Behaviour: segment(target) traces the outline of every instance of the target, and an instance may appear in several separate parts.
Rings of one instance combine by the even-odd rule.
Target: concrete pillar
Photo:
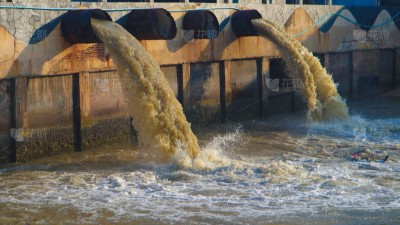
[[[220,101],[221,117],[221,121],[224,122],[226,121],[227,115],[226,101],[225,94],[225,85],[226,87],[225,80],[225,62],[223,61],[221,62],[219,62],[219,78],[220,96]]]
[[[395,61],[395,70],[394,68],[395,72],[394,79],[395,80],[394,85],[395,88],[400,88],[400,66],[397,65],[400,65],[400,49],[398,48],[396,48],[395,51],[394,59]]]
[[[352,52],[353,56],[352,58],[353,62],[353,91],[354,89],[353,95],[354,99],[361,99],[365,97],[370,97],[374,95],[378,94],[378,89],[371,84],[367,79],[372,76],[379,76],[379,72],[380,50],[378,49],[373,49],[371,50],[358,50]]]
[[[90,85],[89,72],[82,72],[79,77],[80,91],[80,100],[81,114],[81,118],[84,123],[89,118],[91,110],[90,105],[90,92],[91,94]]]
[[[298,3],[299,5],[303,5],[303,0],[299,0]]]
[[[190,3],[189,0],[185,0],[185,3]]]
[[[5,80],[0,80],[0,105],[3,107],[0,107],[0,164],[10,162],[16,162],[16,152],[15,150],[16,142],[15,117],[15,79]]]
[[[380,49],[379,56],[379,71],[378,75],[380,80],[379,83],[379,93],[383,93],[388,92],[394,89],[395,87],[395,73],[396,67],[395,69],[396,59],[396,53],[394,50],[390,49]]]
[[[18,128],[27,129],[28,127],[28,123],[27,102],[28,82],[28,78],[24,77],[20,77],[16,79],[16,87],[15,85],[16,91],[16,95],[15,99],[16,103],[16,107],[15,114],[16,114],[15,119],[16,119],[15,123],[17,130]]]
[[[188,108],[188,104],[190,104],[189,99],[191,90],[190,89],[190,63],[184,63],[186,64],[182,64],[182,79],[183,97],[183,109]]]
[[[224,81],[225,87],[225,95],[224,93],[225,99],[225,103],[227,107],[232,104],[232,97],[231,80],[231,62],[229,59],[228,61],[224,61],[225,72],[224,73],[225,77]]]
[[[80,76],[79,74],[73,74],[72,77],[72,97],[73,105],[72,109],[73,119],[73,130],[74,150],[77,151],[81,151],[82,149],[82,140],[81,119],[81,97]]]
[[[262,89],[263,95],[262,93],[263,98],[262,102],[263,108],[262,116],[265,116],[268,106],[268,100],[269,90],[266,85],[266,79],[268,79],[270,75],[269,76],[270,71],[269,64],[269,58],[265,57],[263,58],[262,59],[261,66],[262,74],[261,81]]]
[[[326,53],[324,57],[324,66],[327,70],[333,77],[335,83],[339,83],[338,91],[341,96],[350,100],[352,98],[353,88],[354,90],[353,83],[353,63],[352,65],[353,58],[351,52],[344,52],[340,54],[332,53]]]
[[[332,5],[332,0],[325,0],[327,1],[327,5]]]

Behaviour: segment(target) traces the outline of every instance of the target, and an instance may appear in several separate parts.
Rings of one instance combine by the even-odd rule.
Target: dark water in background
[[[0,224],[286,224],[400,224],[400,94],[395,94],[378,97],[372,100],[350,104],[351,118],[346,122],[326,124],[306,124],[305,113],[290,115],[277,115],[262,121],[251,121],[241,124],[216,125],[205,127],[193,125],[205,155],[210,162],[201,169],[176,169],[173,163],[166,165],[151,162],[154,153],[145,151],[139,147],[126,144],[107,146],[91,151],[50,157],[26,164],[3,166],[0,170]],[[365,148],[375,151],[385,151],[389,156],[389,163],[350,161],[352,153]]]

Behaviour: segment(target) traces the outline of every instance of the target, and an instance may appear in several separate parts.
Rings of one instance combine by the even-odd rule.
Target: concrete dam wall
[[[254,3],[242,4],[124,3],[83,3],[59,2],[14,1],[14,3],[0,3],[8,8],[0,8],[0,163],[28,161],[42,156],[89,149],[109,143],[134,140],[135,130],[131,125],[121,88],[133,85],[126,81],[120,81],[114,65],[102,43],[70,44],[63,36],[60,22],[65,11],[54,9],[83,7],[106,9],[114,22],[123,21],[131,10],[116,10],[127,8],[163,8],[170,11],[177,28],[176,36],[170,40],[140,40],[143,45],[157,61],[183,107],[189,122],[196,124],[217,123],[265,117],[269,114],[291,112],[305,107],[297,80],[291,78],[279,51],[269,40],[256,36],[237,37],[232,29],[230,16],[238,9],[256,9],[263,17],[276,23],[299,40],[318,57],[339,85],[339,93],[348,100],[356,100],[366,98],[400,87],[399,50],[400,41],[399,23],[395,22],[399,12],[398,8],[381,8],[303,5],[265,4]],[[207,31],[199,30],[188,31],[183,28],[186,10],[218,7],[225,9],[210,10],[215,16],[218,28],[213,39],[202,36]],[[39,8],[21,9],[25,6],[34,6]],[[11,8],[15,5],[22,8]]]

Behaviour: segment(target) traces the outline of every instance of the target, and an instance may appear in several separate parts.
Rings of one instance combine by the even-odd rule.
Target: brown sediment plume
[[[263,19],[252,20],[253,26],[259,34],[271,40],[281,50],[291,72],[295,78],[300,78],[302,81],[302,90],[308,104],[309,114],[309,118],[314,121],[323,121],[339,119],[341,120],[349,118],[347,105],[346,104],[338,93],[336,86],[333,81],[332,76],[328,74],[326,70],[315,56],[297,40],[291,37],[271,22]]]
[[[165,160],[167,160],[177,152],[183,150],[189,155],[192,160],[198,156],[200,150],[197,139],[191,130],[190,125],[187,121],[181,105],[176,98],[158,64],[139,42],[139,41],[118,24],[108,21],[92,19],[92,26],[96,34],[104,43],[118,69],[119,78],[121,83],[130,83],[122,86],[128,110],[133,119],[133,125],[138,132],[140,141],[146,146],[152,147],[160,150]]]

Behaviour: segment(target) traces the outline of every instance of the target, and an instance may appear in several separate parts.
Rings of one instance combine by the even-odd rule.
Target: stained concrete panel
[[[220,121],[221,117],[220,93],[219,70],[219,63],[197,63],[190,65],[190,77],[189,81],[190,89],[189,96],[184,96],[186,97],[185,112],[189,121],[193,123],[208,123],[213,122]]]
[[[383,50],[380,50],[379,71],[380,85],[379,89],[379,93],[384,93],[389,91],[393,89],[394,87],[394,71],[395,55],[395,51],[391,49],[387,49]]]
[[[395,88],[400,88],[400,49],[395,49],[395,74],[394,76]]]
[[[259,97],[259,86],[257,76],[258,73],[257,68],[257,63],[255,59],[253,60],[244,60],[232,61],[231,65],[230,76],[230,84],[231,92],[231,102],[227,102],[228,118],[237,119],[242,119],[257,118],[259,113],[260,105],[262,101]]]
[[[16,115],[17,131],[14,136],[16,143],[16,162],[25,162],[40,157],[74,151],[73,143],[72,112],[72,75],[61,76],[30,78],[19,78],[16,82]]]
[[[81,101],[82,131],[82,149],[85,150],[103,145],[108,143],[127,142],[133,138],[134,132],[129,114],[127,110],[127,104],[124,99],[123,88],[133,88],[133,85],[130,80],[119,80],[119,77],[116,71],[105,71],[103,72],[97,72],[81,74],[80,84],[81,88],[81,99],[85,100]]]
[[[265,80],[265,85],[268,91],[268,103],[265,111],[267,114],[284,113],[288,113],[294,111],[296,107],[295,102],[295,91],[300,91],[297,86],[298,85],[296,79],[293,79],[291,74],[288,68],[285,60],[281,58],[274,58],[269,60],[268,64],[269,66],[269,70],[267,75],[269,80]],[[297,108],[301,108],[300,104]],[[298,93],[300,95],[302,94]]]
[[[268,96],[268,100],[269,106],[266,110],[268,114],[285,113],[289,113],[294,111],[296,108],[295,102],[296,98],[300,98],[299,103],[304,103],[306,102],[302,101],[301,95],[299,95],[295,96],[295,92],[289,92],[285,93],[282,93]],[[299,105],[298,108],[300,109],[304,109],[304,105]]]
[[[341,96],[345,98],[351,98],[351,94],[352,70],[352,56],[350,52],[343,52],[341,53],[332,53],[326,54],[326,58],[324,61],[326,66],[327,72],[331,74],[333,78],[334,82],[338,84],[338,91]]]
[[[113,117],[123,115],[127,115],[127,109],[123,93],[123,88],[131,88],[133,85],[131,80],[119,80],[119,77],[116,71],[106,71],[104,72],[97,72],[89,73],[88,77],[89,81],[88,87],[80,87],[83,89],[88,88],[90,98],[89,101],[90,118],[95,121],[102,118],[107,117]]]
[[[10,131],[12,127],[12,112],[11,108],[12,88],[12,80],[0,80],[0,163],[8,162],[10,158],[10,154],[12,153],[11,136]]]
[[[380,70],[379,66],[380,62],[380,49],[376,49],[372,50],[354,51],[353,54],[353,80],[352,78],[353,84],[353,99],[363,99],[375,95],[379,93],[380,79]]]
[[[11,102],[11,92],[10,94],[11,88],[11,80],[0,80],[0,135],[7,135],[9,134],[9,130],[11,127],[11,106],[10,108]]]
[[[177,66],[161,66],[161,69],[165,76],[171,88],[174,92],[176,97],[178,97],[178,91],[179,93],[178,87],[179,89],[178,81]]]
[[[27,96],[26,100],[28,127],[32,129],[59,126],[72,126],[72,76],[68,75],[69,76],[59,76],[39,78],[32,78],[28,80]],[[21,97],[16,99],[22,99]]]

